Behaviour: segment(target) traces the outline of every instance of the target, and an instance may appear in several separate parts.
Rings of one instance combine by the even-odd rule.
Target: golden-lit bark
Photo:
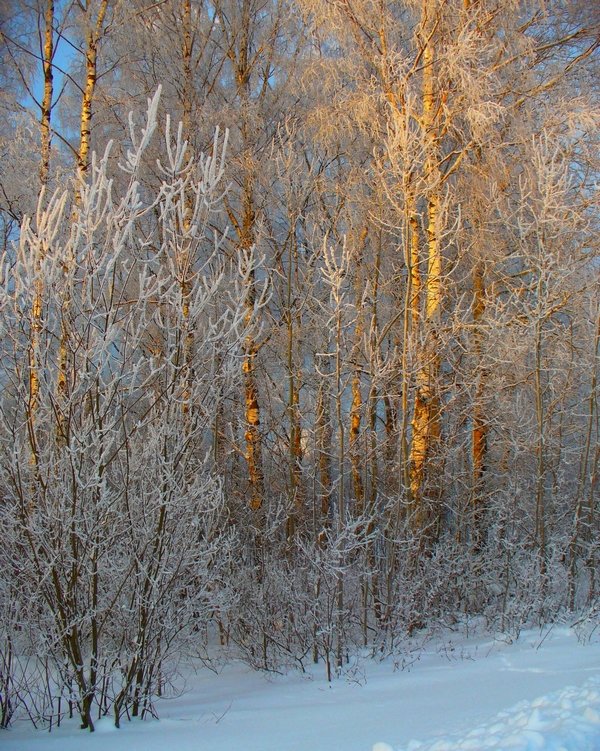
[[[53,37],[54,13],[54,0],[47,0],[45,19],[43,54],[43,64],[44,86],[41,111],[41,151],[40,180],[42,187],[47,184],[49,176],[51,139],[51,117],[53,101],[53,65],[54,43]]]
[[[83,92],[80,116],[80,137],[79,148],[77,152],[77,166],[80,179],[85,179],[89,167],[92,109],[97,77],[97,58],[98,44],[103,28],[109,0],[101,0],[95,24],[90,24],[87,31],[85,61],[86,79]],[[68,320],[71,304],[67,292],[63,304],[61,326],[61,336],[58,357],[58,368],[57,389],[59,397],[64,397],[68,392],[68,362],[69,356],[68,349],[69,327]],[[66,432],[64,422],[64,416],[60,411],[60,401],[57,427],[59,440],[66,440]],[[75,195],[75,205],[80,203],[80,192],[76,188]],[[70,259],[71,264],[75,264],[75,259]]]
[[[421,125],[425,139],[426,157],[424,168],[428,185],[427,192],[426,232],[427,242],[427,273],[424,285],[424,321],[425,345],[420,348],[418,369],[416,377],[416,391],[412,424],[412,437],[410,453],[410,496],[412,525],[414,530],[421,530],[428,522],[428,510],[423,499],[426,465],[433,449],[440,436],[440,412],[437,388],[439,361],[435,332],[441,301],[441,252],[439,236],[439,218],[440,204],[437,161],[438,131],[438,113],[435,74],[434,38],[435,26],[432,10],[435,3],[431,0],[423,0],[421,36],[423,69]],[[413,315],[416,316],[416,310],[413,306]],[[412,238],[417,234],[413,230]]]
[[[42,295],[43,289],[39,277],[35,282],[35,291],[31,314],[32,319],[31,326],[31,342],[29,352],[29,396],[30,412],[33,414],[38,401],[39,389],[39,377],[36,359],[36,354],[39,347],[39,339],[41,331]]]
[[[251,337],[247,337],[244,349],[244,360],[242,366],[245,379],[245,413],[246,429],[244,435],[246,443],[246,458],[248,469],[248,478],[251,490],[250,506],[254,512],[262,508],[264,493],[264,482],[262,470],[262,449],[260,431],[260,412],[255,372],[255,360],[257,352],[256,345]]]
[[[264,494],[264,479],[262,463],[262,439],[260,429],[260,410],[256,372],[256,360],[258,352],[258,346],[254,336],[248,333],[244,341],[244,356],[242,366],[244,377],[245,433],[246,450],[245,454],[248,468],[248,479],[250,487],[250,508],[256,512],[263,506]],[[240,248],[245,251],[249,250],[254,243],[254,227],[255,217],[250,177],[247,175],[244,180],[243,213],[239,240]],[[255,288],[255,277],[253,272],[249,280],[250,287],[246,299],[246,309],[245,322],[249,326],[254,318]]]
[[[401,469],[403,487],[407,490],[411,487],[411,457],[409,449],[408,431],[410,374],[409,361],[409,345],[410,341],[416,342],[416,336],[420,328],[421,314],[421,285],[419,222],[417,212],[414,191],[407,175],[404,186],[405,206],[404,228],[405,234],[405,259],[408,270],[408,277],[404,303],[404,316],[402,350],[402,370],[401,401],[402,413],[400,435]],[[397,515],[398,521],[403,512],[399,506]]]
[[[254,62],[250,57],[251,34],[251,0],[243,0],[237,39],[233,42],[227,53],[233,67],[240,107],[240,128],[243,153],[241,196],[241,216],[237,217],[230,209],[229,216],[238,235],[238,243],[241,251],[247,252],[255,245],[255,221],[254,187],[255,171],[251,151],[251,138],[249,118],[250,102],[250,80]],[[245,453],[250,491],[250,508],[257,512],[262,508],[264,500],[264,480],[262,456],[261,414],[256,374],[256,361],[259,347],[253,334],[249,333],[244,340],[242,369],[244,376],[244,391]],[[249,274],[246,301],[245,322],[249,327],[254,318],[254,308],[256,299],[255,276],[253,271]],[[223,28],[227,28],[228,22],[221,8],[216,9]]]
[[[35,426],[36,415],[39,402],[39,393],[40,387],[37,356],[39,348],[40,336],[42,328],[42,309],[43,285],[39,273],[39,261],[36,265],[36,277],[34,283],[34,297],[31,312],[31,329],[28,355],[29,375],[29,401],[27,413],[28,417],[28,429],[30,449],[30,460],[33,465],[37,465],[37,452]]]
[[[36,463],[35,434],[34,427],[40,387],[37,358],[42,322],[43,283],[40,274],[40,265],[43,258],[43,252],[35,261],[36,274],[34,284],[34,296],[31,309],[31,328],[28,358],[29,374],[29,403],[28,407],[29,433],[32,463]],[[53,71],[52,67],[53,45],[54,0],[48,0],[46,7],[43,57],[44,89],[41,112],[41,139],[40,182],[43,188],[47,183],[49,176],[51,133],[51,120],[53,89]]]
[[[414,197],[409,194],[407,197],[409,208],[409,234],[410,256],[410,308],[412,324],[412,329],[414,332],[418,331],[420,323],[421,289],[420,255],[419,224],[415,206]]]
[[[53,61],[54,42],[53,38],[54,12],[54,0],[47,0],[45,19],[43,55],[43,61],[44,87],[41,111],[41,154],[39,175],[42,188],[47,185],[49,178],[51,138],[51,120],[53,100]],[[31,310],[31,329],[29,351],[29,397],[28,414],[29,422],[28,426],[32,463],[36,464],[35,419],[39,398],[39,378],[37,356],[42,325],[43,283],[40,272],[40,267],[43,257],[43,250],[35,261],[34,297]]]
[[[351,403],[349,437],[349,441],[352,471],[352,481],[356,515],[361,515],[364,511],[364,489],[361,471],[361,458],[358,444],[360,435],[361,427],[362,398],[360,372],[355,367],[352,378],[351,387],[352,399]]]
[[[78,168],[80,176],[84,177],[87,173],[89,163],[91,136],[91,126],[93,111],[93,104],[95,89],[97,81],[97,60],[98,44],[103,28],[109,0],[101,0],[95,24],[90,24],[87,32],[86,41],[85,65],[86,77],[82,100],[80,119],[80,143],[78,153]]]

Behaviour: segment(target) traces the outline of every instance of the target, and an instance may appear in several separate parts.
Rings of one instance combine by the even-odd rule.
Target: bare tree
[[[21,637],[47,632],[47,651],[36,645],[40,659],[47,659],[60,696],[73,684],[83,727],[94,729],[94,715],[112,706],[117,724],[124,711],[140,714],[159,690],[169,663],[192,636],[196,618],[209,618],[219,597],[218,574],[232,540],[223,527],[223,497],[219,480],[211,472],[201,448],[209,436],[216,351],[226,376],[235,380],[236,362],[249,326],[244,297],[248,274],[256,268],[251,253],[232,265],[219,260],[219,237],[212,239],[207,229],[211,214],[220,208],[224,162],[224,143],[216,138],[212,152],[195,164],[187,160],[181,129],[174,135],[167,124],[163,186],[143,201],[137,177],[156,126],[158,99],[155,95],[140,133],[132,127],[130,151],[122,167],[130,179],[124,195],[113,194],[108,152],[91,160],[89,176],[78,203],[70,206],[68,193],[56,193],[47,205],[42,200],[35,220],[24,220],[16,256],[4,254],[2,295],[3,361],[2,519],[6,531],[3,548],[4,589],[14,577],[23,596],[36,602],[31,627]],[[183,311],[174,245],[188,243],[196,251],[187,317]],[[195,378],[191,388],[177,351],[190,324],[199,335],[193,358]],[[74,359],[65,391],[56,388],[62,374],[55,358],[64,331]],[[183,229],[181,191],[188,191],[195,197],[188,230]],[[37,375],[36,403],[32,403],[28,371],[33,357]],[[39,314],[31,302],[39,294],[35,280],[44,275]],[[65,286],[70,290],[71,306],[64,308]],[[194,407],[188,416],[180,407],[185,401]],[[202,177],[194,183],[195,168]],[[65,268],[65,259],[77,258]]]

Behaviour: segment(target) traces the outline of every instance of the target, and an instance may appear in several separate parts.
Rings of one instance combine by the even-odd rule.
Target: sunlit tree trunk
[[[80,119],[80,140],[77,158],[80,177],[84,177],[88,172],[91,138],[91,127],[93,112],[93,104],[97,78],[97,60],[99,40],[104,28],[104,23],[109,0],[100,0],[95,24],[90,18],[86,36],[85,65],[85,83],[82,100]]]
[[[94,25],[90,18],[86,36],[85,65],[85,74],[86,78],[83,92],[80,115],[80,134],[79,147],[77,153],[77,164],[78,176],[80,180],[86,180],[89,164],[94,94],[97,80],[97,57],[99,40],[104,27],[104,23],[109,0],[101,0]],[[61,330],[61,337],[58,358],[58,371],[57,386],[59,401],[59,418],[57,427],[61,440],[66,441],[65,416],[60,413],[60,400],[66,396],[68,389],[68,380],[69,354],[68,350],[69,326],[68,320],[72,302],[67,291],[62,307]],[[74,204],[79,205],[81,198],[79,187],[75,191]],[[72,258],[70,262],[73,266],[76,260]],[[88,6],[83,10],[89,10]]]
[[[41,136],[41,154],[39,174],[42,189],[46,187],[49,179],[51,139],[51,120],[53,101],[54,5],[54,0],[47,0],[45,19],[43,51],[43,66],[44,86],[40,120]],[[42,254],[34,260],[34,267],[36,271],[34,282],[34,295],[31,312],[31,330],[29,352],[29,406],[28,413],[31,455],[31,462],[36,463],[35,416],[38,404],[39,386],[39,378],[37,356],[42,325],[42,315],[43,281],[41,275]]]
[[[37,460],[36,415],[39,402],[39,392],[40,388],[38,355],[42,325],[43,283],[41,277],[41,258],[35,259],[34,296],[31,312],[31,327],[28,353],[29,367],[29,400],[27,413],[30,450],[30,460],[33,465],[37,465]]]
[[[41,150],[40,181],[42,186],[47,185],[49,177],[51,141],[51,118],[53,103],[53,66],[54,44],[54,0],[47,0],[45,19],[43,54],[43,66],[44,86],[41,113]]]
[[[405,179],[405,190],[404,241],[408,274],[405,294],[402,351],[402,378],[401,393],[402,419],[400,435],[401,468],[402,482],[405,492],[412,489],[412,452],[414,441],[410,442],[408,432],[409,408],[409,393],[411,382],[411,374],[409,364],[409,354],[410,346],[415,347],[421,324],[421,283],[419,223],[413,189],[409,183],[409,179]]]
[[[244,378],[245,431],[246,457],[250,490],[250,508],[255,511],[262,509],[264,498],[264,481],[262,461],[262,441],[260,429],[261,419],[256,372],[256,360],[258,352],[258,345],[253,334],[247,334],[244,343],[244,356],[242,367]],[[242,231],[240,238],[240,249],[246,251],[253,246],[254,239],[254,213],[251,180],[247,175],[244,181]],[[251,287],[246,299],[246,324],[250,324],[254,317],[255,289],[255,276],[253,271],[249,283]]]
[[[28,359],[29,371],[28,375],[29,386],[28,425],[31,452],[30,461],[35,465],[37,461],[35,430],[35,415],[37,410],[40,386],[37,357],[42,324],[43,281],[41,275],[41,265],[45,250],[34,259],[35,274],[33,283],[34,293],[31,311],[31,323]],[[39,176],[42,189],[47,185],[49,177],[51,137],[51,121],[53,93],[53,48],[54,0],[48,0],[46,7],[43,52],[43,61],[44,89],[42,102],[40,126],[41,130],[41,147]],[[43,243],[38,248],[43,249]]]
[[[435,0],[423,0],[422,11],[422,30],[421,35],[423,71],[421,124],[426,144],[427,155],[424,167],[427,184],[426,234],[427,246],[427,272],[424,284],[424,314],[423,325],[425,336],[425,343],[419,355],[420,361],[416,378],[416,389],[412,427],[412,439],[410,453],[410,479],[411,525],[416,532],[427,526],[429,513],[423,495],[426,478],[427,461],[436,447],[440,434],[440,412],[438,392],[439,354],[437,350],[436,332],[441,301],[441,253],[439,231],[440,198],[439,194],[437,158],[438,135],[437,131],[438,107],[435,74],[435,19],[433,15]]]
[[[240,9],[239,27],[235,29],[230,28],[231,20],[220,5],[216,6],[216,12],[228,47],[227,54],[233,68],[237,99],[239,103],[240,132],[242,155],[240,189],[241,187],[240,208],[238,215],[229,207],[227,212],[237,234],[239,251],[246,254],[255,244],[256,211],[254,194],[255,186],[255,167],[253,163],[251,126],[250,122],[251,90],[251,78],[256,59],[252,56],[251,45],[252,7],[251,0],[243,0]],[[244,340],[242,367],[244,382],[244,427],[245,455],[249,493],[249,507],[256,513],[262,509],[264,502],[264,478],[262,452],[261,413],[256,366],[259,346],[253,333],[248,333]],[[248,293],[245,298],[247,324],[254,320],[254,308],[256,300],[256,284],[255,273],[253,268],[248,277]]]

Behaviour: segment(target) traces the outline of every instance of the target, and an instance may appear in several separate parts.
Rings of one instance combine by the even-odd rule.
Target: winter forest
[[[331,681],[354,650],[367,648],[375,658],[400,653],[404,640],[425,629],[477,619],[490,631],[509,633],[568,614],[598,613],[600,547],[599,470],[600,260],[597,211],[600,11],[586,0],[2,0],[0,15],[0,726],[21,717],[45,727],[75,714],[90,731],[102,714],[119,723],[151,714],[182,663],[231,654],[256,669],[286,672],[317,663]]]

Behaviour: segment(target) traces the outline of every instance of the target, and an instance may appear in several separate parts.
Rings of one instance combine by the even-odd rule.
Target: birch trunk
[[[45,19],[45,24],[43,54],[43,64],[44,88],[41,111],[41,150],[40,181],[42,186],[46,186],[49,178],[51,139],[51,117],[53,102],[53,65],[54,43],[53,33],[54,17],[54,0],[47,0]]]
[[[440,205],[437,160],[438,132],[437,122],[438,118],[437,97],[435,88],[434,23],[432,12],[435,3],[431,0],[423,0],[422,11],[423,77],[422,100],[422,125],[427,151],[425,166],[425,176],[428,182],[426,223],[427,249],[427,274],[424,286],[425,308],[424,314],[425,344],[420,353],[412,427],[412,438],[410,454],[410,497],[411,525],[415,531],[422,531],[429,521],[429,514],[424,497],[427,462],[440,436],[440,413],[437,386],[439,363],[435,328],[438,320],[441,300],[441,253],[439,235],[439,221]]]
[[[258,346],[254,336],[250,333],[244,341],[244,357],[242,367],[244,378],[245,427],[246,457],[250,490],[250,506],[253,511],[260,511],[264,502],[264,480],[262,456],[261,415],[256,374],[256,360],[258,352]],[[252,64],[250,58],[250,0],[244,0],[242,10],[242,26],[237,58],[235,62],[236,70],[236,82],[241,102],[241,131],[243,148],[250,149],[250,126],[248,120],[250,97],[250,81]],[[242,213],[239,236],[239,244],[242,251],[247,252],[255,243],[255,211],[253,191],[253,169],[251,155],[247,152],[244,167],[242,206]],[[246,323],[250,324],[254,317],[255,291],[255,275],[253,271],[249,280],[250,288],[246,300]]]
[[[109,0],[101,0],[95,24],[89,26],[86,38],[86,58],[85,62],[86,78],[82,101],[80,120],[80,142],[77,160],[80,177],[84,178],[88,171],[91,139],[91,124],[93,112],[93,103],[97,79],[97,63],[98,43],[104,27],[104,22]]]
[[[90,150],[91,124],[93,112],[92,108],[97,78],[97,55],[99,39],[104,27],[104,22],[109,0],[101,0],[95,24],[89,26],[86,38],[86,80],[82,100],[80,116],[80,141],[77,156],[77,169],[80,180],[84,180],[88,173]],[[68,320],[71,302],[67,294],[63,302],[61,329],[61,336],[58,359],[58,371],[57,388],[59,397],[66,397],[68,389],[68,380],[67,376],[69,355],[68,350]],[[61,440],[66,440],[66,432],[64,424],[64,416],[59,412],[57,426],[58,432]],[[80,203],[80,193],[77,188],[74,199],[77,207]],[[75,259],[71,259],[71,263],[75,264]]]
[[[253,511],[258,511],[262,508],[264,499],[264,480],[262,462],[262,440],[260,431],[261,417],[256,372],[256,360],[258,352],[258,347],[255,337],[248,333],[244,341],[242,369],[244,376],[245,431],[244,435],[246,446],[245,454],[247,465],[250,490],[250,506]],[[251,180],[248,174],[244,178],[243,212],[239,242],[240,249],[244,252],[248,251],[254,243],[254,225],[255,219]],[[255,286],[255,275],[252,271],[249,281],[250,288],[246,297],[245,323],[249,326],[254,317],[254,306],[256,297]]]
[[[42,189],[46,187],[49,179],[51,136],[51,119],[53,100],[53,58],[54,42],[53,35],[54,13],[54,0],[47,0],[45,20],[43,59],[44,89],[41,112],[41,155],[39,176]],[[40,268],[44,254],[42,250],[36,260],[35,265],[34,297],[31,312],[31,336],[29,350],[29,391],[28,426],[31,451],[30,459],[33,465],[37,463],[35,432],[35,414],[37,409],[40,384],[38,370],[37,355],[42,324],[42,314],[43,282],[41,277]]]

